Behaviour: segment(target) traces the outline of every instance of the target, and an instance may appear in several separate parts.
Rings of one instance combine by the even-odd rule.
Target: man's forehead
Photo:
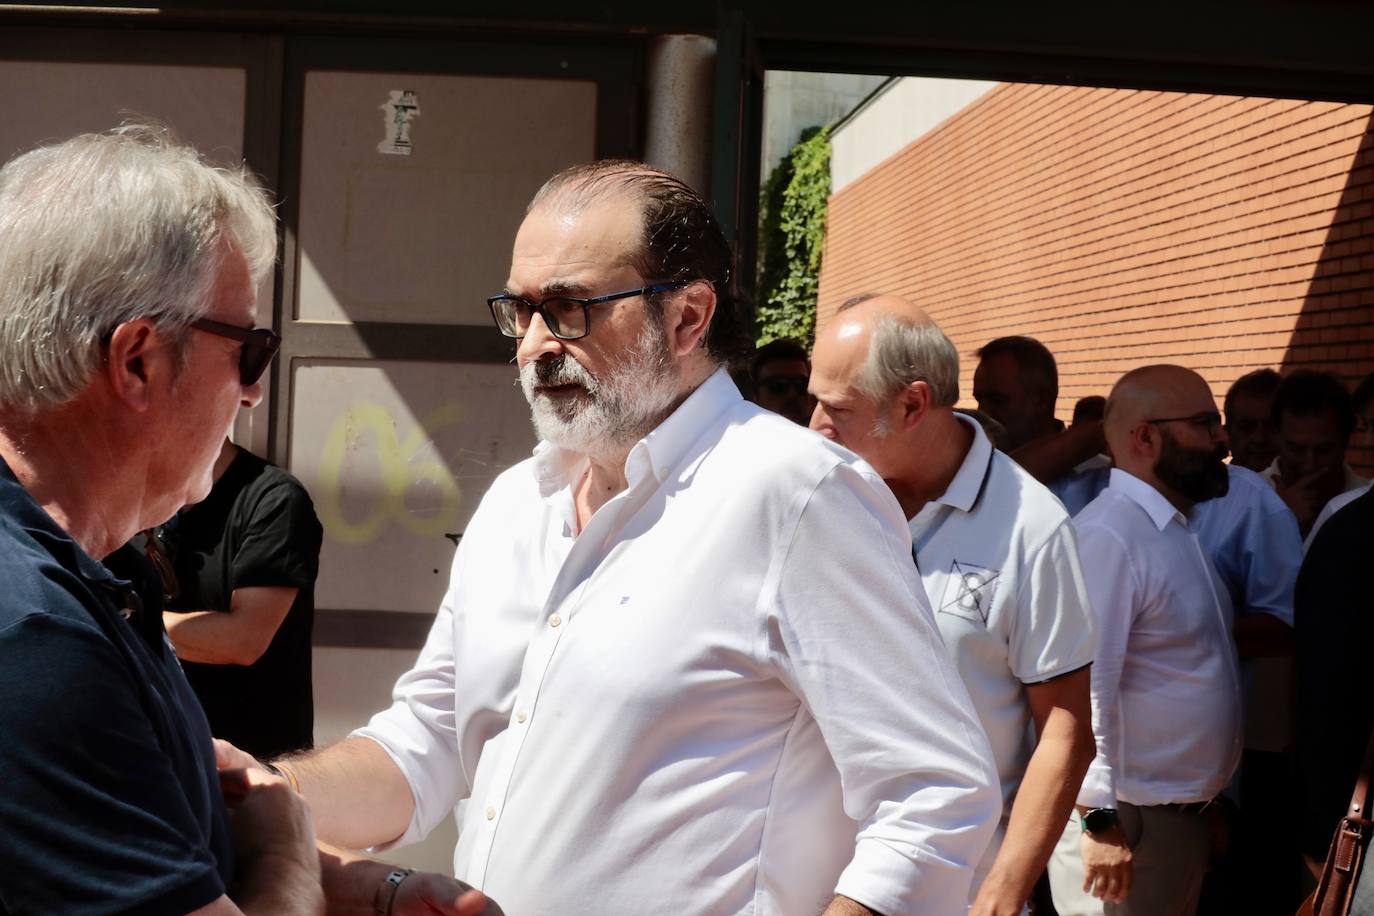
[[[508,286],[511,290],[529,293],[573,293],[592,289],[610,280],[631,279],[636,276],[635,261],[640,252],[641,234],[637,221],[622,208],[618,210],[606,201],[579,208],[563,208],[554,204],[541,206],[530,212],[522,223],[514,244]]]
[[[1291,437],[1322,436],[1340,436],[1340,422],[1336,409],[1329,407],[1323,407],[1317,411],[1298,413],[1285,410],[1279,414],[1279,426],[1281,433]]]
[[[975,369],[975,377],[990,383],[995,381],[1014,380],[1020,377],[1020,365],[1011,353],[995,353],[981,358]]]
[[[1269,396],[1250,393],[1240,393],[1232,396],[1232,413],[1242,414],[1240,413],[1262,415],[1267,417],[1270,411],[1273,398]]]

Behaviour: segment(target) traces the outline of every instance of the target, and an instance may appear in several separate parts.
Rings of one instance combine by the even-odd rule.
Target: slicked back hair
[[[742,355],[749,348],[743,316],[731,293],[732,252],[708,203],[680,178],[641,162],[630,160],[600,160],[568,168],[552,176],[531,199],[527,213],[545,204],[566,207],[574,211],[620,194],[640,203],[644,240],[633,264],[645,283],[704,280],[710,283],[717,296],[716,311],[703,341],[707,352],[719,364]],[[661,310],[661,301],[650,301],[650,306]]]
[[[147,124],[128,124],[107,133],[82,135],[20,155],[0,169],[0,406],[31,412],[70,400],[84,387],[99,364],[102,339],[122,323],[145,316],[176,341],[181,339],[189,322],[207,314],[210,294],[221,264],[224,240],[231,240],[245,256],[256,284],[265,276],[276,256],[276,225],[271,206],[259,183],[244,169],[222,169],[206,163],[195,150],[176,141],[167,129]]]

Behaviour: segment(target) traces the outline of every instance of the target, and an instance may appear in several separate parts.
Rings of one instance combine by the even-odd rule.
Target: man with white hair
[[[278,346],[276,334],[253,327],[257,284],[272,267],[276,245],[275,219],[264,192],[244,171],[213,168],[159,129],[131,126],[110,133],[83,136],[19,156],[0,170],[0,583],[0,913],[315,914],[323,909],[322,872],[309,810],[283,780],[247,768],[216,773],[225,764],[164,634],[158,607],[145,607],[135,588],[100,562],[132,537],[207,495],[214,461],[237,411],[261,401],[259,378]],[[371,904],[390,866],[328,855],[324,879],[340,904]],[[453,881],[430,875],[426,883],[456,892]],[[476,894],[466,901],[469,913],[482,905]]]
[[[536,195],[517,234],[507,288],[488,301],[498,328],[518,342],[520,377],[541,441],[533,457],[501,475],[483,499],[456,554],[449,590],[417,665],[396,684],[394,705],[338,746],[278,762],[310,800],[324,837],[352,846],[411,842],[426,835],[461,800],[456,872],[516,913],[952,913],[964,907],[971,871],[997,818],[985,737],[943,648],[907,553],[911,547],[900,508],[870,468],[796,424],[744,401],[722,366],[741,334],[729,291],[729,249],[706,203],[679,179],[640,163],[609,160],[555,175]]]
[[[958,355],[952,343],[920,308],[895,296],[850,299],[816,337],[811,385],[818,403],[811,427],[863,456],[892,488],[911,527],[914,559],[950,656],[969,691],[992,746],[1004,802],[1004,819],[975,872],[969,911],[977,916],[1020,915],[1073,808],[1077,787],[1094,754],[1088,681],[1094,648],[1093,625],[1069,515],[1047,490],[990,443],[980,424],[952,409],[958,398]]]

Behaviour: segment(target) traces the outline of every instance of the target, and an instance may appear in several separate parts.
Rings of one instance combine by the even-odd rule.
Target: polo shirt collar
[[[723,367],[718,369],[702,384],[665,420],[632,447],[626,458],[626,479],[631,487],[649,475],[661,483],[688,457],[689,450],[704,429],[712,425],[723,413],[744,399]],[[570,485],[585,463],[585,455],[542,441],[534,449],[534,474],[540,486],[541,497],[546,498]]]
[[[955,413],[956,419],[970,427],[974,434],[974,439],[959,469],[944,493],[933,501],[966,512],[971,511],[983,489],[992,464],[993,447],[981,425],[976,420],[963,414]]]
[[[86,552],[37,502],[17,478],[5,460],[0,456],[0,516],[4,522],[4,527],[11,527],[40,543],[64,566],[76,572],[89,582],[116,587],[127,584],[113,575],[104,565],[90,557]]]
[[[1153,486],[1128,472],[1118,468],[1111,468],[1108,489],[1119,492],[1140,506],[1147,514],[1156,528],[1162,532],[1170,522],[1176,520],[1187,528],[1187,520],[1184,514]]]

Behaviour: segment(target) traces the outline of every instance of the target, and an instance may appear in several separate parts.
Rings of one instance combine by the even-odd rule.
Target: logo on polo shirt
[[[957,560],[952,561],[948,583],[945,590],[945,598],[938,610],[943,613],[956,615],[986,627],[1000,571]]]

